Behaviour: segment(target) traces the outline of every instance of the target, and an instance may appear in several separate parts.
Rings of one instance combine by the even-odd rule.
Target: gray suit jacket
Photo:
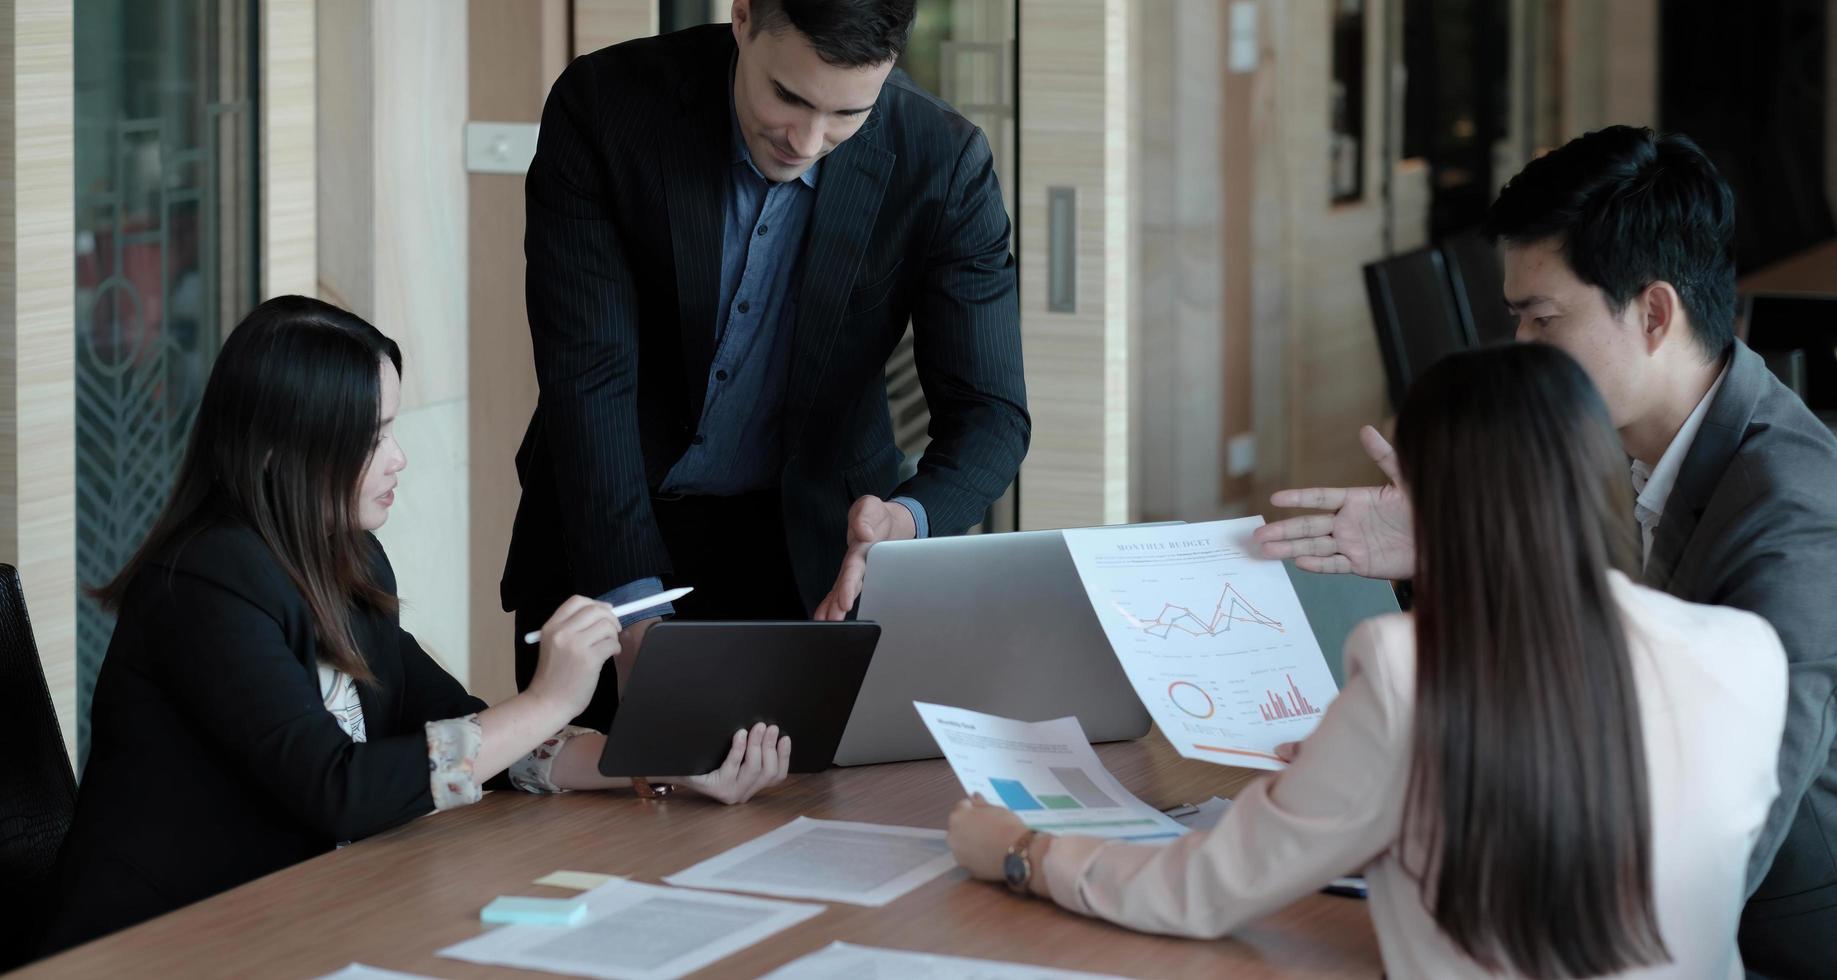
[[[1692,602],[1732,606],[1760,614],[1777,630],[1790,660],[1789,697],[1779,773],[1780,792],[1750,862],[1748,916],[1772,918],[1837,905],[1837,769],[1833,765],[1833,737],[1837,732],[1837,468],[1837,437],[1770,373],[1759,356],[1737,340],[1721,387],[1685,460],[1656,531],[1644,574],[1647,584]]]

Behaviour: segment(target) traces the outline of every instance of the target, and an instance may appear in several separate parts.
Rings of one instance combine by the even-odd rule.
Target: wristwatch
[[[1029,885],[1034,870],[1031,863],[1030,848],[1036,837],[1041,836],[1037,830],[1027,830],[1008,849],[1003,861],[1003,877],[1010,890],[1017,894],[1024,895],[1029,894]]]
[[[653,800],[666,798],[674,792],[675,786],[669,783],[659,783],[653,784],[643,777],[632,776],[630,780],[632,786],[639,798]]]

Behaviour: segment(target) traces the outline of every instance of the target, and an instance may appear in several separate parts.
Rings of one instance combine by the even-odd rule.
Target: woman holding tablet
[[[566,724],[588,704],[605,661],[618,653],[618,622],[606,604],[576,596],[560,606],[542,629],[539,670],[526,691],[490,707],[467,693],[398,624],[394,575],[373,531],[386,522],[405,457],[393,436],[402,361],[398,346],[359,317],[317,300],[294,296],[268,300],[249,315],[226,340],[210,376],[172,495],[140,549],[97,595],[119,618],[92,702],[91,745],[73,824],[61,854],[47,952],[92,939],[428,813],[476,802],[487,783],[538,793],[628,786],[596,772],[605,736]],[[676,780],[718,801],[737,803],[785,777],[790,741],[763,726],[735,734],[726,763],[713,773]]]
[[[950,846],[976,877],[997,878],[1074,910],[1145,931],[1216,938],[1315,891],[1336,876],[1363,869],[1387,974],[1404,978],[1485,975],[1742,977],[1735,936],[1749,854],[1777,791],[1776,768],[1786,700],[1786,657],[1770,625],[1748,612],[1691,605],[1635,583],[1637,549],[1624,454],[1603,403],[1579,365],[1553,346],[1511,346],[1447,357],[1417,381],[1397,422],[1398,482],[1411,498],[1417,551],[1414,612],[1367,620],[1347,640],[1347,684],[1284,770],[1248,786],[1216,828],[1161,847],[1031,834],[1006,810],[965,802],[951,816]]]

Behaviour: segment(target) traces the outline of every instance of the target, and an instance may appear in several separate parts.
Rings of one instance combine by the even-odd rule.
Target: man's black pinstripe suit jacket
[[[550,92],[526,186],[526,299],[541,397],[516,460],[522,491],[501,591],[504,607],[548,609],[570,593],[593,595],[672,568],[649,499],[697,430],[713,353],[730,136],[729,67],[736,48],[728,25],[712,25],[610,47],[574,60]],[[987,141],[975,126],[895,70],[860,131],[826,156],[802,254],[790,376],[783,410],[781,491],[787,543],[801,596],[811,609],[832,586],[846,544],[845,513],[857,495],[909,495],[924,504],[933,535],[960,533],[978,522],[1015,476],[1029,441],[1010,229]],[[900,484],[883,367],[910,322],[918,369],[931,413],[930,442],[913,477]]]

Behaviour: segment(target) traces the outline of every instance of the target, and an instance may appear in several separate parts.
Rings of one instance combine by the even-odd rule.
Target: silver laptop
[[[1151,724],[1098,621],[1059,531],[1051,530],[884,542],[871,550],[858,618],[879,623],[882,634],[835,757],[838,766],[937,758],[941,754],[911,703],[919,699],[1030,722],[1075,715],[1091,742],[1135,739],[1147,733]],[[1398,608],[1388,583],[1300,572],[1288,569],[1337,680],[1344,637],[1360,619]]]
[[[858,618],[880,623],[881,638],[834,760],[842,766],[940,757],[940,751],[911,703],[918,699],[1031,722],[1075,715],[1093,743],[1138,738],[1149,730],[1151,719],[1135,695],[1093,611],[1059,531],[1050,530],[883,542],[871,549]]]

